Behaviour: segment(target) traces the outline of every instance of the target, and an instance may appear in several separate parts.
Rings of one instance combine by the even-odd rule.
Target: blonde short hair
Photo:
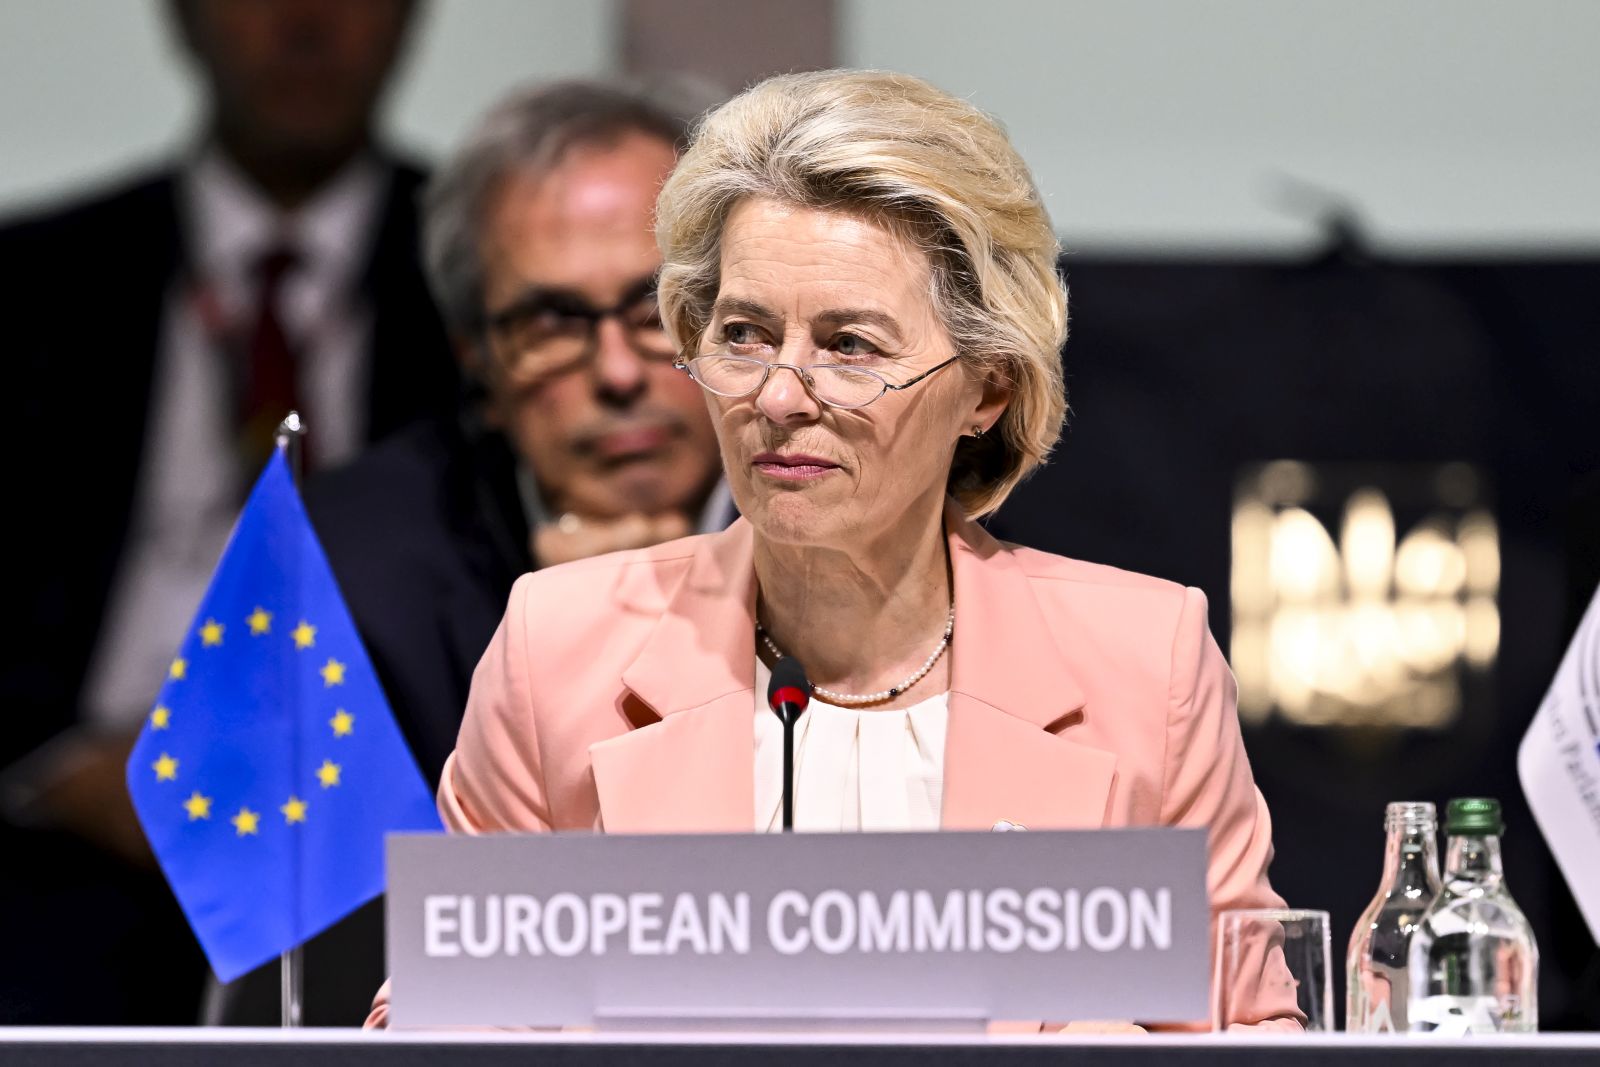
[[[970,104],[912,76],[878,71],[829,71],[777,76],[759,83],[706,116],[659,197],[656,234],[664,262],[659,291],[666,326],[681,351],[697,350],[719,289],[721,232],[735,204],[749,198],[768,198],[805,207],[859,214],[889,226],[926,254],[931,268],[933,304],[965,366],[979,374],[998,373],[1014,387],[1013,398],[996,426],[981,439],[961,437],[948,478],[948,489],[975,518],[996,510],[1020,481],[1043,462],[1058,440],[1066,405],[1060,353],[1067,332],[1066,293],[1054,266],[1059,246],[1030,172],[997,122]]]

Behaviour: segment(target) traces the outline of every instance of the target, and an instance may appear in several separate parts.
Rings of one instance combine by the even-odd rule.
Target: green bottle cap
[[[1501,835],[1504,830],[1500,801],[1490,798],[1455,798],[1448,802],[1445,824],[1446,835]]]

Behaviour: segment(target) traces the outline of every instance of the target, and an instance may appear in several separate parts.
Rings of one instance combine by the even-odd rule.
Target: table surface
[[[1548,1034],[1452,1040],[1362,1035],[1033,1035],[1011,1036],[917,1034],[711,1033],[365,1032],[352,1030],[45,1028],[0,1028],[0,1066],[46,1064],[69,1067],[95,1067],[226,1063],[231,1067],[282,1065],[384,1065],[388,1067],[431,1067],[440,1062],[488,1066],[528,1062],[533,1048],[542,1067],[636,1064],[646,1067],[729,1067],[736,1064],[901,1067],[1061,1064],[1068,1049],[1073,1064],[1288,1065],[1484,1064],[1499,1067],[1523,1063],[1600,1064],[1600,1034]]]

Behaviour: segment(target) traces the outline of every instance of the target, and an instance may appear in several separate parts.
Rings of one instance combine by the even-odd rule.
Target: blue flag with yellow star
[[[384,834],[440,829],[431,793],[401,736],[281,454],[275,454],[250,494],[189,633],[126,766],[129,792],[151,845],[218,978],[228,982],[306,940],[384,890]]]

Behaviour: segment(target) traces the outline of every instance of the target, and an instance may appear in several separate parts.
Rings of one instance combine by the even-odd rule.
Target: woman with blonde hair
[[[543,570],[518,581],[502,625],[477,670],[458,746],[445,769],[438,804],[455,832],[574,830],[625,832],[771,831],[780,825],[782,729],[763,701],[771,668],[784,656],[803,662],[815,695],[796,728],[795,827],[806,831],[1183,826],[1209,830],[1209,887],[1213,909],[1280,905],[1267,880],[1271,823],[1244,756],[1230,671],[1207,629],[1205,596],[1193,588],[996,542],[979,524],[1057,443],[1066,403],[1058,353],[1066,335],[1066,296],[1054,268],[1058,245],[1030,173],[998,124],[974,107],[913,77],[881,72],[823,72],[770,78],[709,114],[660,195],[661,309],[684,371],[703,387],[741,520],[727,531]],[[1244,1001],[1236,1025],[1293,1020],[1295,1004],[1263,995]]]

